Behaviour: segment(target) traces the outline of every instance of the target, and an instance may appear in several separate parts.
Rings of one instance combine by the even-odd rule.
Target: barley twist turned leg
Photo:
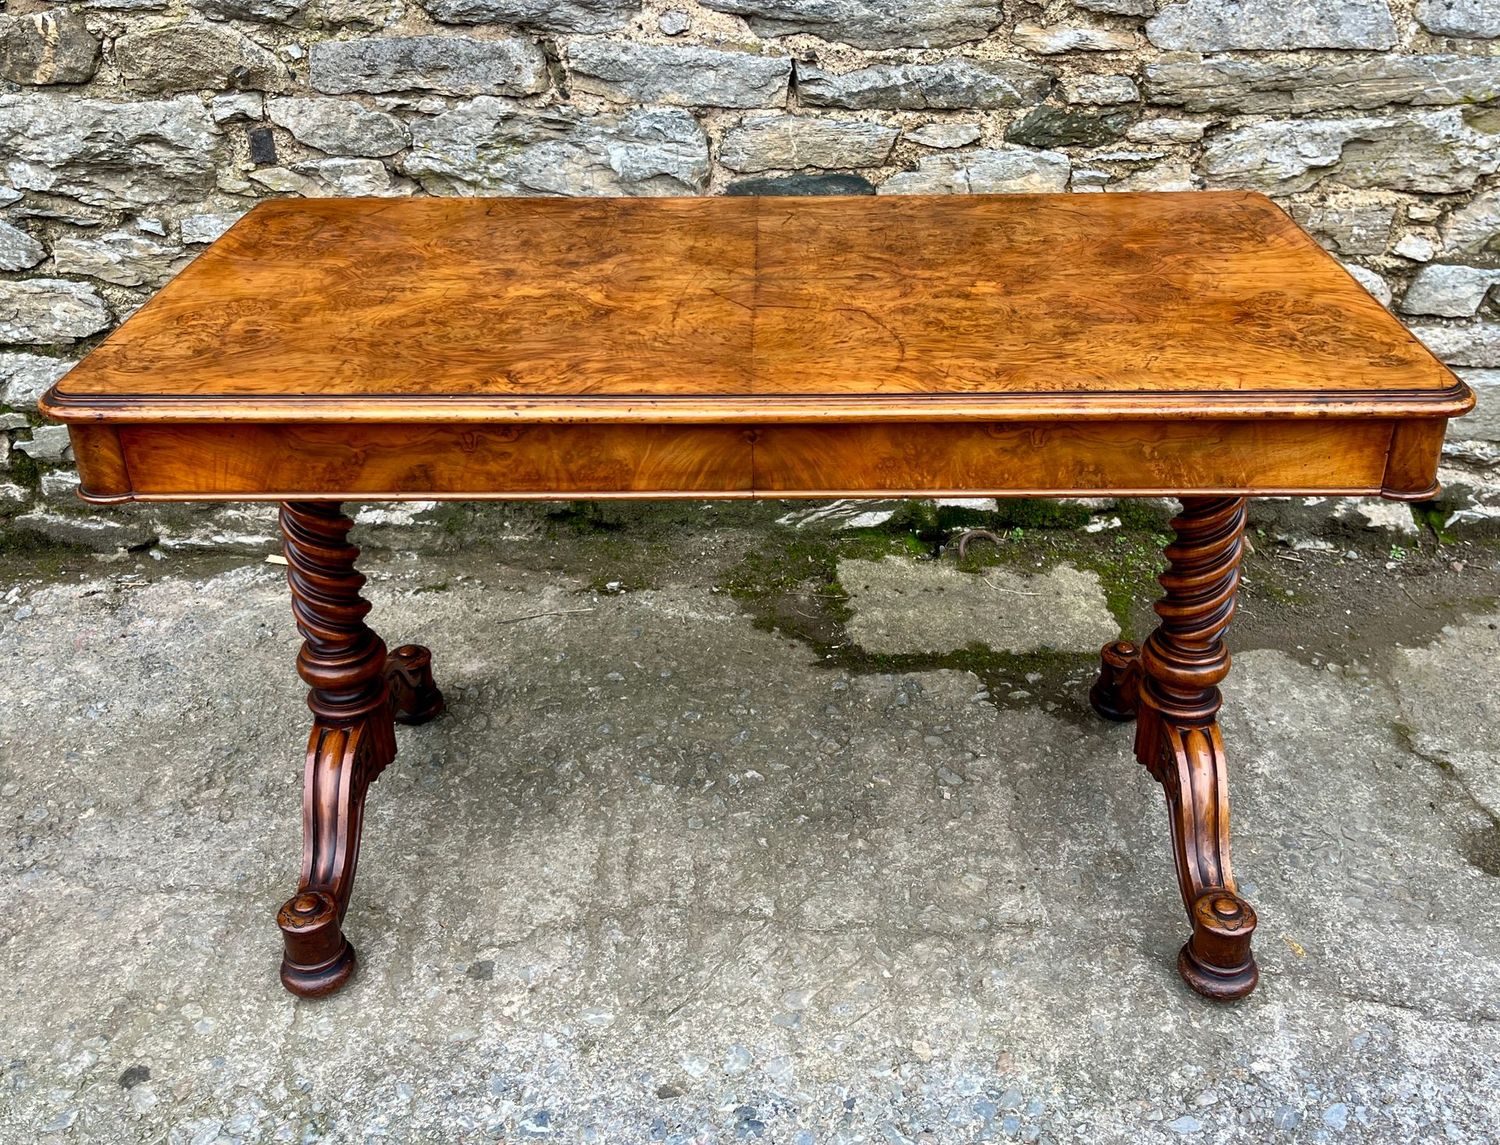
[[[1159,578],[1166,595],[1154,606],[1161,623],[1141,648],[1119,642],[1104,647],[1101,674],[1089,696],[1097,712],[1111,719],[1138,718],[1134,753],[1163,787],[1168,807],[1179,884],[1193,931],[1178,957],[1178,971],[1193,989],[1210,999],[1230,1001],[1253,991],[1259,978],[1250,943],[1256,924],[1255,910],[1238,894],[1231,868],[1226,762],[1217,717],[1222,701],[1218,686],[1228,673],[1230,660],[1222,638],[1234,611],[1245,525],[1246,499],[1233,497],[1189,497],[1172,523],[1177,538],[1165,548],[1170,568]]]
[[[359,851],[364,802],[368,786],[395,757],[394,720],[416,724],[439,714],[444,704],[432,680],[428,651],[408,644],[388,655],[384,643],[363,621],[372,606],[359,594],[366,580],[354,567],[360,550],[347,542],[352,523],[334,502],[286,502],[280,514],[294,618],[304,641],[297,663],[299,674],[309,687],[308,705],[315,717],[306,757],[303,808],[303,858],[297,893],[282,906],[277,918],[285,940],[281,977],[288,991],[309,997],[332,993],[345,983],[355,967],[355,952],[340,928],[351,894]]]

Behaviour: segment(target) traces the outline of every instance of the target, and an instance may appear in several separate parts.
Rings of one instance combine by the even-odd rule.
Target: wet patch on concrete
[[[1118,636],[1118,624],[1107,609],[1098,575],[1063,563],[1035,574],[1020,574],[998,567],[970,574],[947,562],[915,562],[889,556],[879,561],[840,560],[835,577],[844,589],[851,617],[846,627],[850,639],[869,652],[885,655],[951,651],[976,645],[1012,653],[1094,651]]]

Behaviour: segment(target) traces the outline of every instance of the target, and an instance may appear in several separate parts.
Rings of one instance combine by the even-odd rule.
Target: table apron
[[[577,424],[496,425],[365,423],[74,424],[70,427],[86,500],[173,500],[588,498],[696,498],[1225,493],[1250,494],[1341,493],[1413,498],[1433,494],[1443,419],[1321,419],[1128,420],[1063,422],[863,423],[773,425]]]

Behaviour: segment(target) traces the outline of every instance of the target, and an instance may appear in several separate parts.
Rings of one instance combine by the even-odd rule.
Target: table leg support
[[[1104,647],[1101,674],[1089,696],[1097,712],[1111,719],[1137,717],[1136,757],[1164,787],[1180,890],[1194,932],[1179,954],[1178,972],[1195,991],[1214,1000],[1231,1001],[1249,994],[1259,981],[1251,949],[1256,912],[1238,893],[1231,869],[1227,767],[1217,716],[1222,700],[1218,685],[1228,673],[1230,660],[1222,638],[1234,612],[1245,526],[1245,498],[1183,498],[1183,512],[1171,522],[1176,538],[1165,550],[1170,566],[1160,579],[1166,595],[1154,606],[1161,623],[1140,649],[1120,641]]]
[[[365,798],[369,785],[396,756],[394,722],[421,723],[443,711],[443,698],[433,683],[428,650],[411,644],[388,654],[384,642],[363,621],[372,606],[359,593],[366,580],[354,567],[360,550],[347,541],[353,522],[332,502],[286,502],[281,507],[280,518],[295,620],[304,642],[297,661],[299,675],[309,685],[308,705],[314,717],[305,764],[302,867],[297,893],[282,906],[277,919],[285,940],[280,979],[289,991],[305,997],[323,996],[340,988],[353,972],[356,952],[341,930],[357,866]]]

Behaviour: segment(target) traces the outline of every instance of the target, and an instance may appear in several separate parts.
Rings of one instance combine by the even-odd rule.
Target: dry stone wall
[[[0,514],[11,527],[108,545],[137,543],[168,527],[146,514],[97,519],[76,514],[66,434],[35,415],[37,395],[260,197],[287,195],[926,193],[1254,188],[1270,193],[1481,392],[1481,411],[1450,434],[1449,507],[1459,520],[1500,516],[1500,185],[1500,0],[571,0],[89,0],[71,4],[13,0],[0,14]],[[217,524],[194,535],[232,536]]]

